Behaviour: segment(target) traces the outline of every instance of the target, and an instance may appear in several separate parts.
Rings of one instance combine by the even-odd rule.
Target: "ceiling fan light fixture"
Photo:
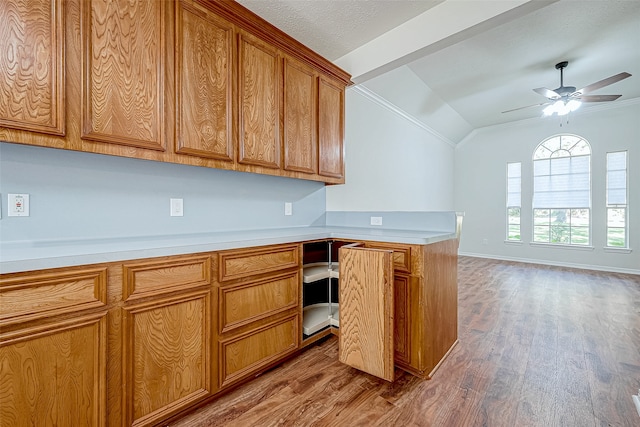
[[[543,111],[544,116],[550,116],[554,114],[561,116],[565,115],[577,110],[581,106],[581,102],[577,100],[573,99],[568,101],[563,100],[559,100],[550,105],[546,107]]]

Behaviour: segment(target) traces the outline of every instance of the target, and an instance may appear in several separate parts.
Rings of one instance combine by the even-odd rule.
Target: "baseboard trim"
[[[492,259],[517,262],[564,267],[600,271],[620,273],[627,274],[640,275],[640,270],[636,269],[619,268],[615,267],[591,265],[571,263],[560,262],[536,259],[491,255],[468,252],[459,252],[458,256],[466,256],[480,258]]]

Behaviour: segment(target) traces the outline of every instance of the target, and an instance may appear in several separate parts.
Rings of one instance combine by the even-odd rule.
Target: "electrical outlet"
[[[183,216],[184,211],[183,210],[183,199],[181,198],[171,198],[170,201],[170,216],[179,216],[179,217]]]
[[[287,216],[291,216],[292,214],[292,203],[290,202],[285,202],[284,207],[284,215]]]
[[[28,217],[30,214],[29,198],[29,194],[8,194],[8,216],[13,216]]]
[[[372,216],[371,218],[370,216],[370,225],[378,226],[382,226],[382,217],[376,217]]]
[[[488,245],[488,239],[483,239],[482,244],[484,245]]]

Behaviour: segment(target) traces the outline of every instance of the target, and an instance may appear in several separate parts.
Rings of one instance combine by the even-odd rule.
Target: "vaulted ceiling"
[[[632,0],[505,0],[498,2],[491,0],[237,0],[244,6],[351,73],[356,87],[386,100],[456,142],[472,129],[541,116],[542,107],[533,107],[507,113],[501,111],[544,102],[545,98],[533,92],[532,88],[545,87],[553,89],[559,86],[560,76],[554,65],[562,60],[570,61],[564,72],[564,84],[580,88],[623,71],[631,73],[632,77],[598,90],[593,94],[623,94],[615,103],[640,102],[640,1]],[[436,110],[450,117],[450,129],[437,127],[444,120],[430,120]],[[613,103],[591,103],[582,105],[581,110],[610,108]]]

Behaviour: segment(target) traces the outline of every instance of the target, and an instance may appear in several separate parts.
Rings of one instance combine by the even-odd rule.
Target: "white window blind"
[[[590,156],[577,156],[553,158],[534,160],[534,186],[533,209],[560,208],[590,208]]]
[[[508,163],[507,168],[507,207],[521,207],[521,162],[516,163]]]
[[[627,151],[607,153],[607,206],[623,205],[627,205]]]

